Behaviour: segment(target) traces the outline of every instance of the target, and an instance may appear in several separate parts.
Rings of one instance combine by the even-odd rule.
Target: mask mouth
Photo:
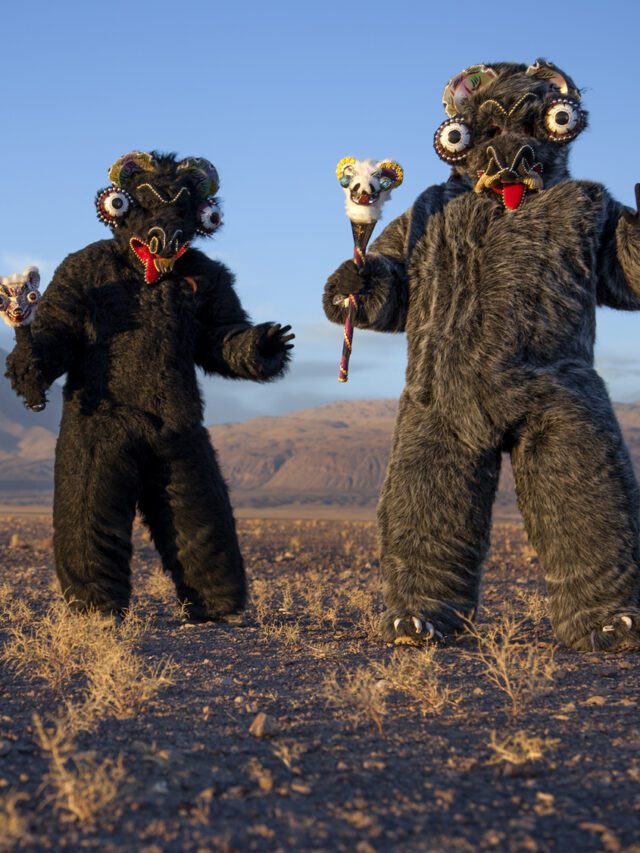
[[[30,319],[32,314],[32,310],[31,306],[27,306],[23,309],[19,308],[7,310],[5,315],[8,325],[13,326],[19,326],[26,325]]]
[[[356,183],[350,191],[350,196],[351,202],[357,205],[367,206],[375,204],[378,200],[380,194],[380,190],[377,191],[370,187],[368,190],[363,190],[361,184]]]
[[[143,265],[145,270],[145,282],[148,284],[153,284],[161,278],[172,271],[176,262],[187,250],[189,246],[188,242],[183,244],[172,256],[166,257],[162,256],[158,253],[153,251],[149,244],[140,238],[135,236],[130,239],[129,243],[132,250]]]
[[[505,162],[493,145],[488,147],[489,161],[486,168],[478,173],[478,180],[474,188],[476,193],[481,193],[485,190],[491,190],[499,194],[505,208],[510,211],[515,211],[521,204],[527,192],[542,190],[544,185],[542,177],[543,168],[541,163],[535,161],[535,154],[530,145],[524,145],[517,152],[510,164]]]

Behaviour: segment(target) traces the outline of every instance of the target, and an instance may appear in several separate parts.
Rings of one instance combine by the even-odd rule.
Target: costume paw
[[[423,615],[416,615],[396,612],[384,613],[381,620],[381,632],[386,640],[397,645],[407,645],[418,647],[430,643],[440,643],[444,641],[444,636],[428,618]]]
[[[192,594],[192,599],[181,599],[184,606],[184,622],[192,624],[200,624],[208,622],[220,622],[232,625],[246,625],[242,609],[242,604],[236,600],[228,599],[222,599],[209,606]]]
[[[637,617],[626,614],[617,614],[606,624],[591,632],[591,643],[594,651],[613,651],[640,650],[640,623]]]

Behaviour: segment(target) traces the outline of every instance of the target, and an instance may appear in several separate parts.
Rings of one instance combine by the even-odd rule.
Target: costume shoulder
[[[417,198],[413,205],[413,209],[423,211],[427,216],[441,209],[454,199],[463,194],[472,192],[473,188],[471,183],[466,177],[462,176],[452,175],[447,181],[427,187]]]
[[[595,205],[599,205],[606,209],[613,205],[618,207],[618,202],[615,201],[606,187],[602,184],[598,182],[587,180],[569,178],[550,188],[553,190],[557,187],[561,191],[565,190],[574,194],[576,200],[585,199],[585,197]]]
[[[199,286],[205,291],[211,291],[233,287],[235,279],[232,273],[225,264],[217,260],[212,259],[199,250],[190,248],[180,260],[180,266],[175,269],[182,275],[186,275],[196,278]]]
[[[428,187],[418,196],[412,206],[388,226],[371,246],[371,252],[376,252],[400,259],[411,254],[417,242],[423,235],[431,217],[440,212],[452,201],[461,195],[472,192],[472,185],[466,178],[454,176],[445,182]]]
[[[112,262],[114,255],[113,240],[106,239],[92,243],[81,249],[66,256],[57,267],[54,273],[54,279],[64,279],[66,283],[76,283],[79,288],[84,288],[92,279],[92,273],[106,262]]]

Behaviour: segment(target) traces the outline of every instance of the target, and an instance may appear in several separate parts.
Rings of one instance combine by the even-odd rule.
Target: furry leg
[[[517,440],[512,456],[518,498],[531,542],[538,552],[545,570],[551,618],[557,637],[568,646],[581,650],[640,648],[640,583],[638,529],[638,489],[629,457],[602,381],[594,372],[580,378],[580,385],[566,390],[557,387],[544,396],[537,409],[529,414]]]
[[[246,579],[227,490],[205,429],[197,428],[187,434],[164,436],[154,450],[153,459],[145,466],[140,508],[162,558],[164,567],[173,577],[180,600],[187,602],[190,618],[200,621],[220,618],[243,610],[246,597]]]
[[[431,639],[439,639],[462,628],[465,618],[471,618],[476,609],[481,565],[489,545],[491,514],[500,468],[499,448],[472,449],[425,407],[417,405],[405,396],[402,400],[395,429],[394,444],[378,511],[383,590],[387,610],[381,619],[381,632],[386,640],[398,643],[415,644]]]
[[[131,537],[138,486],[138,477],[135,448],[114,419],[106,421],[98,417],[90,418],[79,416],[69,409],[65,412],[56,451],[53,520],[56,570],[63,594],[72,607],[82,609],[96,608],[106,613],[121,613],[129,604],[131,587],[130,576]]]

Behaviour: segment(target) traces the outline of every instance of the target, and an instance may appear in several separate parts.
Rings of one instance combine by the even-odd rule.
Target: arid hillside
[[[216,425],[209,429],[237,507],[285,507],[292,504],[370,507],[375,505],[387,465],[397,404],[391,400],[338,402],[277,417],[261,417],[239,423]],[[0,380],[0,502],[25,502],[32,493],[41,500],[48,499],[51,490],[55,436],[60,416],[61,394],[57,385],[50,394],[50,402],[44,413],[36,414],[26,411],[3,376]],[[640,475],[640,403],[616,405],[616,410]],[[501,514],[508,516],[517,513],[510,465],[506,456],[496,508]]]
[[[7,379],[1,374],[0,379],[0,494],[19,494],[23,492],[48,492],[51,488],[55,439],[60,419],[61,405],[61,390],[56,384],[49,393],[49,403],[44,411],[36,414],[27,410],[12,390]],[[0,364],[4,373],[6,353],[0,349]]]
[[[387,465],[397,405],[395,401],[378,400],[335,403],[281,417],[252,419],[243,423],[211,427],[212,438],[238,506],[274,506],[297,502],[362,506],[375,504]],[[616,410],[637,471],[640,476],[640,403],[616,405]],[[496,509],[503,514],[510,515],[517,512],[511,467],[505,455]]]

